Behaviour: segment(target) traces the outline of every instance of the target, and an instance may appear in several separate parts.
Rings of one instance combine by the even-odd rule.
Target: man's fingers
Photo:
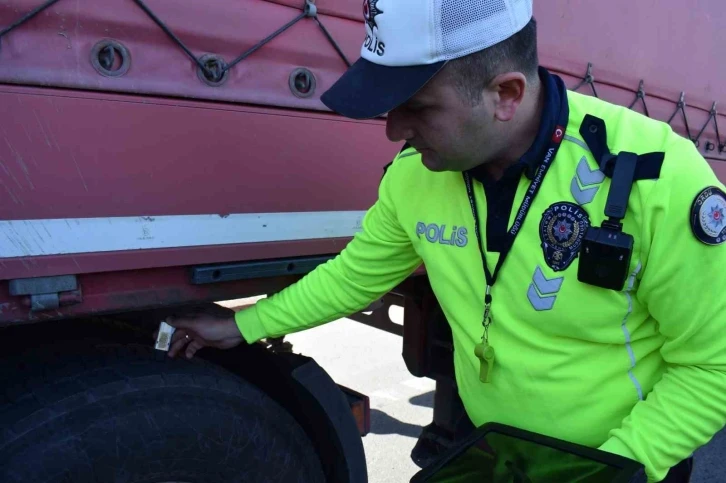
[[[187,359],[191,359],[197,351],[203,347],[205,346],[202,343],[197,340],[192,340],[187,347],[185,353]]]
[[[175,330],[172,336],[171,341],[172,344],[181,339],[185,339],[186,337],[189,333],[189,331],[184,329],[178,329],[180,330]]]
[[[173,340],[170,347],[168,355],[173,358],[182,350],[189,341],[184,335],[186,334],[180,334],[180,337],[176,337],[178,333],[175,333],[173,339],[176,338],[176,340]]]

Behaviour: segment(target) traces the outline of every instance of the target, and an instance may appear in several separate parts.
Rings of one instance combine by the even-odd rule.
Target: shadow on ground
[[[371,428],[370,433],[383,435],[390,434],[396,434],[413,438],[418,438],[422,430],[421,426],[403,422],[390,416],[384,412],[376,409],[371,409]]]
[[[410,397],[409,401],[412,405],[429,408],[433,408],[434,404],[434,397],[435,391],[431,391],[411,398]]]

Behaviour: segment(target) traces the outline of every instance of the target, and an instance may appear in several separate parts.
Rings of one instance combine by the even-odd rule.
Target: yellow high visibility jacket
[[[668,125],[602,100],[563,90],[569,111],[564,138],[492,290],[492,320],[487,338],[497,353],[489,384],[479,380],[480,362],[473,350],[482,339],[485,281],[469,199],[461,172],[428,172],[413,148],[400,152],[383,177],[377,201],[366,214],[362,229],[339,255],[283,291],[236,315],[238,327],[248,342],[310,328],[364,309],[424,263],[433,289],[452,329],[456,378],[460,395],[472,423],[498,422],[627,456],[644,464],[651,481],[660,481],[670,468],[707,442],[726,422],[726,248],[724,244],[725,189],[691,141],[676,135]],[[621,291],[601,288],[578,281],[579,249],[587,227],[602,225],[611,179],[602,173],[578,130],[587,113],[605,121],[610,152],[665,152],[659,177],[634,182],[622,228],[635,238],[627,282]],[[481,183],[472,182],[484,241],[488,206]],[[523,174],[518,186],[510,226],[532,180]],[[486,252],[488,268],[495,267],[499,253]]]

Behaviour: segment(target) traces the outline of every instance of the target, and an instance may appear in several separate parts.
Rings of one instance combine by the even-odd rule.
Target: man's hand
[[[233,317],[224,318],[206,314],[200,314],[191,316],[177,317],[168,317],[166,322],[176,329],[173,334],[168,356],[173,358],[182,353],[190,360],[198,350],[204,347],[211,347],[221,349],[229,349],[238,345],[244,341]]]

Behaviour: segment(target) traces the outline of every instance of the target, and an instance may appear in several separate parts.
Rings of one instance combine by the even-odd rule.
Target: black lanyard
[[[485,307],[483,319],[484,333],[484,342],[488,344],[488,331],[491,320],[490,314],[492,301],[491,290],[502,266],[513,245],[516,237],[524,223],[526,217],[548,171],[558,151],[564,136],[564,127],[557,126],[552,134],[550,143],[545,153],[542,161],[525,195],[511,228],[507,234],[504,245],[493,273],[489,271],[487,264],[480,231],[478,211],[476,206],[471,177],[468,172],[464,172],[464,179],[474,219],[474,226],[486,278]]]

